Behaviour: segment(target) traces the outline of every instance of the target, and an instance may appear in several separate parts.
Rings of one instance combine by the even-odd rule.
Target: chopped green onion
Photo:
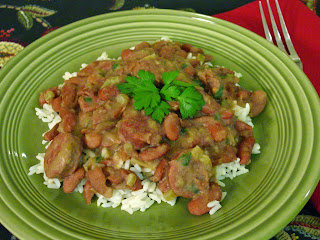
[[[100,156],[96,158],[96,162],[98,162],[98,163],[102,161],[104,159],[102,158],[104,157]]]
[[[187,155],[185,152],[178,160],[182,159],[182,163],[180,163],[184,166],[187,166],[189,163],[191,159],[192,154],[190,153]]]
[[[223,79],[227,78],[228,77],[232,77],[235,75],[231,74],[227,74],[225,75],[220,75],[220,78]]]
[[[214,116],[214,119],[217,120],[221,119],[221,114],[220,113],[216,113]]]
[[[117,67],[118,66],[120,65],[117,63],[113,65],[112,68],[114,71]]]
[[[183,63],[181,67],[182,70],[189,66],[187,63]]]
[[[224,89],[223,85],[220,85],[219,89],[218,90],[215,94],[215,99],[220,99],[222,97],[223,93],[223,89]]]

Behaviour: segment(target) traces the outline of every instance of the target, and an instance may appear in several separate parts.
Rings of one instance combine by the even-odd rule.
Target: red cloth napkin
[[[308,77],[315,88],[320,97],[320,39],[319,35],[320,29],[320,18],[299,0],[278,0],[289,32],[294,46],[303,63],[303,70]],[[263,37],[265,37],[260,14],[259,5],[259,1],[255,1],[236,9],[223,13],[212,16],[234,23],[254,32]],[[320,214],[320,182],[310,200]],[[271,25],[269,17],[267,5],[265,0],[261,0],[268,24],[270,30],[271,29]],[[274,13],[276,13],[276,7],[274,1],[270,0],[270,3]],[[274,14],[275,18],[279,25],[277,14]]]

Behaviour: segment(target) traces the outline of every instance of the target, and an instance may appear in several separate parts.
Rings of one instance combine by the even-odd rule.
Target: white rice
[[[166,201],[156,183],[144,178],[144,173],[151,173],[152,169],[142,167],[137,164],[132,165],[129,159],[123,163],[122,168],[133,171],[141,179],[143,188],[137,191],[125,190],[113,190],[113,195],[109,199],[97,193],[97,206],[106,208],[109,207],[115,208],[121,205],[121,209],[131,214],[136,211],[144,212],[154,204],[164,202],[172,206],[175,205],[177,198],[170,201]],[[221,187],[225,187],[225,184],[221,181],[227,178],[232,179],[249,171],[245,166],[239,163],[240,159],[230,163],[224,163],[216,167],[216,174],[217,182]],[[44,182],[43,182],[48,188],[59,189],[62,181],[57,178],[49,178],[45,175],[44,168],[44,153],[39,153],[36,157],[39,163],[30,167],[28,175],[39,174],[43,174]],[[62,120],[60,117],[52,108],[49,104],[44,104],[42,108],[35,108],[36,114],[42,121],[48,124],[49,130]],[[239,119],[254,127],[250,117],[248,115],[250,111],[250,105],[248,104],[243,108],[239,106],[235,104],[235,108],[234,106],[235,116]],[[225,197],[227,193],[222,191],[222,197],[221,201],[215,201],[209,202],[207,206],[210,208],[209,214],[212,215],[222,207],[220,203]],[[84,186],[87,180],[83,179],[77,186],[74,191],[76,192],[83,193]],[[96,157],[96,154],[92,151],[88,149],[84,149],[84,154],[83,158]],[[66,80],[77,76],[77,72],[71,73],[67,72],[63,75],[63,79]],[[252,154],[256,154],[260,153],[260,146],[257,142],[253,147]],[[101,56],[96,59],[98,60],[106,60],[110,59],[104,51]],[[106,148],[102,150],[101,155],[105,157],[110,154]],[[171,41],[169,38],[163,37],[161,40]],[[88,64],[82,64],[80,70],[86,67]],[[191,59],[195,57],[189,54],[187,58]],[[241,77],[241,73],[236,73],[236,77]],[[43,144],[47,144],[47,142],[43,140]],[[63,85],[63,84],[59,85],[60,89]],[[211,66],[211,63],[205,63]],[[49,146],[50,142],[46,147],[47,148]]]
[[[98,61],[107,60],[112,60],[107,56],[109,55],[105,52],[104,52],[101,54],[102,55],[97,58]]]
[[[209,212],[210,215],[212,215],[222,207],[219,201],[215,200],[211,202],[209,202],[207,206],[210,208],[211,208]]]
[[[48,126],[49,130],[53,128],[57,123],[61,122],[61,118],[58,113],[55,112],[49,104],[45,103],[41,109],[39,108],[35,108],[36,112],[36,114],[40,120],[41,120],[46,123],[48,123]]]
[[[260,154],[260,144],[259,143],[255,143],[252,150],[252,154]]]
[[[134,172],[139,176],[142,176],[142,184],[143,188],[139,190],[135,191],[125,190],[114,190],[112,198],[106,198],[100,194],[96,194],[98,197],[97,205],[101,207],[116,207],[121,205],[121,209],[131,214],[136,211],[141,211],[143,212],[150,207],[155,203],[159,204],[164,201],[172,206],[176,203],[176,198],[170,201],[165,200],[162,193],[155,182],[143,178],[142,169],[139,165],[135,164],[132,166],[129,159],[123,163],[123,169],[129,169]]]
[[[234,161],[229,163],[223,163],[217,166],[216,169],[216,178],[220,181],[226,178],[228,178],[232,179],[238,176],[246,173],[250,171],[244,165],[239,164],[240,160],[238,157],[237,160]]]
[[[77,76],[77,72],[69,73],[71,72],[65,72],[65,73],[62,77],[64,80],[68,80],[73,77],[76,77]]]
[[[253,127],[254,127],[252,120],[249,115],[250,111],[250,106],[247,102],[245,107],[238,106],[236,101],[234,101],[234,107],[233,109],[235,113],[235,116],[240,120],[244,122]]]

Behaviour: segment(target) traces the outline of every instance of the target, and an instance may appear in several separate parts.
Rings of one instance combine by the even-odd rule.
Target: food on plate
[[[121,203],[121,209],[131,213],[137,210],[144,211],[154,203],[163,201],[173,205],[178,197],[191,199],[187,207],[193,215],[212,214],[221,207],[220,202],[226,193],[222,191],[224,184],[221,180],[226,177],[232,178],[247,172],[246,165],[250,163],[252,153],[258,153],[259,146],[255,141],[251,119],[261,113],[266,106],[267,96],[263,90],[249,91],[239,87],[239,74],[230,69],[212,64],[213,57],[207,54],[201,49],[188,43],[181,44],[164,38],[153,43],[143,42],[130,49],[124,49],[118,59],[108,59],[105,53],[100,59],[82,67],[79,72],[65,75],[63,84],[43,91],[40,95],[39,101],[43,108],[37,108],[37,115],[44,121],[49,122],[49,130],[43,136],[44,142],[50,142],[45,153],[38,155],[39,164],[30,168],[30,174],[43,173],[47,186],[59,188],[62,182],[64,193],[76,191],[83,193],[85,201],[90,205],[96,195],[98,205],[105,207],[118,207]]]

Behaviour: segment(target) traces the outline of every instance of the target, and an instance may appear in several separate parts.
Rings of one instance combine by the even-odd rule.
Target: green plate
[[[268,239],[284,227],[303,207],[311,195],[320,177],[319,151],[320,145],[319,98],[305,74],[282,52],[262,38],[236,25],[217,19],[197,14],[171,10],[136,10],[102,15],[80,21],[56,30],[33,43],[11,60],[0,72],[1,83],[0,134],[1,139],[0,162],[0,221],[20,239],[199,239]],[[225,66],[243,74],[241,85],[250,90],[262,89],[267,92],[269,100],[265,111],[254,120],[256,137],[262,148],[261,154],[253,156],[249,174],[243,175],[228,183],[226,199],[222,203],[223,207],[215,215],[192,216],[187,209],[187,200],[181,200],[173,207],[166,204],[156,204],[145,212],[136,212],[131,215],[117,208],[98,208],[95,203],[87,205],[79,193],[64,194],[62,190],[54,190],[46,188],[41,175],[27,176],[29,167],[37,163],[36,156],[38,152],[44,152],[41,135],[47,128],[36,116],[34,108],[38,106],[39,93],[48,87],[55,86],[62,82],[61,76],[67,71],[71,72],[78,71],[81,63],[89,63],[94,60],[105,50],[112,57],[118,57],[122,49],[130,47],[142,41],[154,41],[163,36],[182,42],[188,42],[202,48],[208,53],[214,55],[216,64]]]

